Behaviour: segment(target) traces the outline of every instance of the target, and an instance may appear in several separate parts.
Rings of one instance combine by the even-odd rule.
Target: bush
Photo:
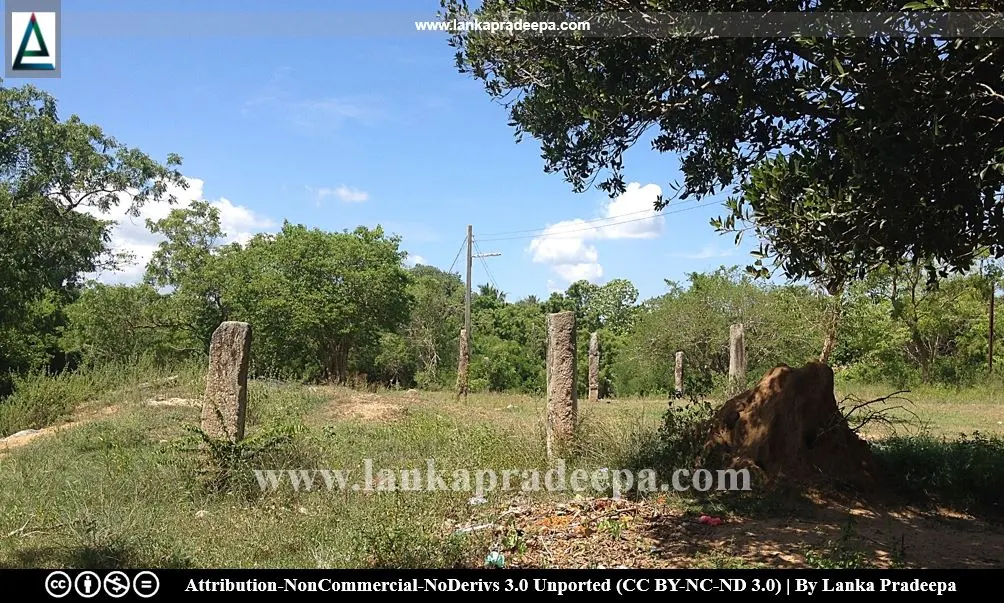
[[[69,415],[73,408],[98,392],[94,382],[83,375],[67,373],[51,376],[41,373],[13,376],[14,391],[10,396],[0,402],[0,438],[27,429],[38,429],[52,424]]]
[[[305,429],[302,425],[289,423],[269,426],[238,442],[214,437],[197,427],[190,427],[188,437],[180,441],[178,447],[182,452],[194,457],[194,476],[198,484],[209,494],[233,494],[245,500],[254,500],[266,491],[255,474],[256,470],[277,471],[315,468],[318,457],[302,436]]]
[[[875,456],[883,467],[884,473],[894,480],[900,491],[916,496],[962,506],[965,510],[1004,510],[1004,438],[996,435],[989,436],[976,432],[970,435],[963,434],[959,439],[938,438],[927,435],[890,438],[875,446]]]

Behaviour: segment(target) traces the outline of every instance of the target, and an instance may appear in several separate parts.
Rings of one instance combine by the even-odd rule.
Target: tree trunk
[[[326,364],[327,379],[332,382],[338,385],[345,385],[348,381],[348,357],[350,345],[349,342],[343,339],[338,339],[330,343],[328,352],[328,356]]]
[[[827,311],[826,324],[826,328],[821,353],[819,357],[819,362],[828,364],[837,343],[839,323],[841,319],[843,287],[839,286],[835,291],[831,291],[831,300]]]

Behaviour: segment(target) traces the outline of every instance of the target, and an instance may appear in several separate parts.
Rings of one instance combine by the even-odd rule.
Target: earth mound
[[[834,395],[834,377],[832,369],[824,363],[813,362],[797,369],[783,364],[768,371],[756,386],[728,400],[716,413],[704,451],[702,464],[719,468],[751,469],[770,482],[786,482],[808,484],[845,484],[867,489],[877,481],[876,466],[869,445],[852,430],[841,413]]]

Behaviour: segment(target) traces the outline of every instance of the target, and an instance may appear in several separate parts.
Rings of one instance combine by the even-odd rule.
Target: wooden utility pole
[[[467,344],[467,349],[469,350],[470,337],[471,331],[471,307],[472,285],[473,236],[472,233],[472,225],[467,225],[467,232],[466,259],[466,284],[465,307],[465,319],[464,323],[466,332]]]
[[[994,334],[995,326],[995,307],[996,279],[992,277],[990,285],[989,322],[989,329],[988,370],[991,375],[993,371]]]
[[[461,333],[461,355],[458,368],[458,393],[466,398],[469,388],[468,371],[470,364],[471,344],[471,312],[472,290],[472,270],[474,258],[479,258],[501,256],[499,252],[473,254],[473,225],[467,225],[466,246],[466,284],[464,318],[464,327]]]

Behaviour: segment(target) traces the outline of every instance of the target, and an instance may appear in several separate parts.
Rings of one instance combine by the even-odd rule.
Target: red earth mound
[[[799,368],[780,365],[768,371],[755,387],[728,400],[717,412],[703,455],[704,465],[722,468],[750,468],[768,480],[803,483],[843,483],[867,488],[876,481],[876,467],[868,444],[851,429],[840,412],[834,394],[834,378],[832,369],[823,363],[811,363]]]

